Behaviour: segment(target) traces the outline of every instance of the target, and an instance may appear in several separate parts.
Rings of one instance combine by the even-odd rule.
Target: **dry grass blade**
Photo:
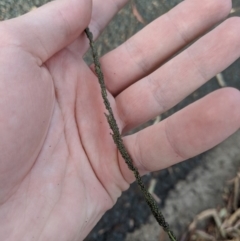
[[[230,14],[235,13],[240,11],[240,7],[236,8],[233,8],[231,9]]]
[[[222,87],[226,87],[227,85],[222,74],[223,73],[220,73],[216,75],[217,81],[221,88]]]
[[[234,186],[234,194],[233,209],[236,210],[237,210],[238,206],[239,192],[239,177],[238,175],[235,179]]]
[[[196,230],[196,234],[198,237],[207,241],[216,241],[216,240],[213,236],[208,234],[205,232],[201,230]]]
[[[230,218],[225,221],[222,226],[225,228],[233,226],[240,217],[240,208],[230,216]]]
[[[145,20],[143,18],[140,14],[138,10],[137,11],[137,7],[135,3],[133,1],[132,3],[132,12],[133,14],[140,23],[145,24],[146,24]]]
[[[211,241],[215,240],[220,241],[240,241],[240,197],[239,193],[240,185],[240,173],[238,173],[235,178],[231,179],[228,183],[228,188],[225,188],[225,194],[224,192],[225,202],[225,207],[218,209],[212,209],[206,210],[196,216],[194,220],[189,227],[187,238],[183,241]],[[201,225],[204,226],[203,230],[198,230],[198,226]],[[211,222],[209,218],[212,218],[214,221],[214,223]],[[205,221],[203,225],[203,221]]]
[[[161,120],[161,115],[160,115],[156,117],[154,121],[153,125],[158,124]]]
[[[156,179],[152,179],[150,182],[150,184],[148,190],[148,191],[153,197],[158,204],[162,201],[161,200],[154,192],[157,182],[157,180]]]
[[[197,223],[204,220],[209,218],[213,218],[218,229],[222,236],[223,237],[225,238],[226,236],[226,234],[223,228],[222,227],[222,223],[218,213],[216,209],[209,209],[204,211],[198,215],[197,216],[194,221],[189,227],[189,229],[190,231],[196,229],[197,225]]]

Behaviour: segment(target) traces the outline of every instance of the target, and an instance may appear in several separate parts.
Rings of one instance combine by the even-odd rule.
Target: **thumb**
[[[14,19],[3,22],[1,24],[8,36],[8,43],[23,47],[26,50],[44,62],[54,55],[56,53],[73,42],[88,25],[91,18],[92,4],[92,0],[56,0],[22,16]]]

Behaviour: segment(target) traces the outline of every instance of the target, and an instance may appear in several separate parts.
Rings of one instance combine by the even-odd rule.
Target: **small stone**
[[[134,227],[134,221],[135,220],[131,219],[129,221],[129,227],[132,228]]]

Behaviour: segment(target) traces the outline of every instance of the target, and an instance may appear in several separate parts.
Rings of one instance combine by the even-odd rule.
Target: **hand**
[[[76,0],[64,0],[52,2],[21,17],[0,23],[1,36],[0,45],[0,149],[0,239],[9,241],[24,240],[52,241],[82,240],[90,231],[105,212],[112,207],[123,190],[126,190],[134,179],[117,150],[109,133],[110,131],[104,115],[105,110],[100,93],[100,88],[93,70],[85,64],[82,58],[89,45],[83,30],[89,25],[96,38],[111,18],[127,1],[119,0],[92,1]],[[218,22],[227,16],[231,8],[231,0],[186,0],[168,13],[154,21],[125,43],[102,58],[101,62],[111,103],[119,125],[123,133],[169,109],[234,61],[240,56],[240,34],[237,30],[240,25],[240,19],[234,18],[224,21],[220,26],[208,33],[175,57],[171,57],[188,44],[205,33]],[[237,130],[240,124],[239,91],[232,88],[226,88],[214,92],[163,121],[138,133],[124,138],[124,142],[141,174],[162,169],[194,156],[218,144]]]

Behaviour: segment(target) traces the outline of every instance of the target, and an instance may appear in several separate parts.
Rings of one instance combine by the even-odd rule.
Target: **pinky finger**
[[[237,89],[231,88],[225,88],[214,92],[210,94],[198,101],[192,104],[156,125],[150,127],[130,136],[125,137],[124,141],[128,150],[134,161],[135,166],[137,167],[142,175],[165,168],[192,157],[212,148],[227,138],[240,128],[240,93]],[[134,181],[134,177],[125,164],[123,159],[120,156],[120,168],[124,177],[129,183]]]

